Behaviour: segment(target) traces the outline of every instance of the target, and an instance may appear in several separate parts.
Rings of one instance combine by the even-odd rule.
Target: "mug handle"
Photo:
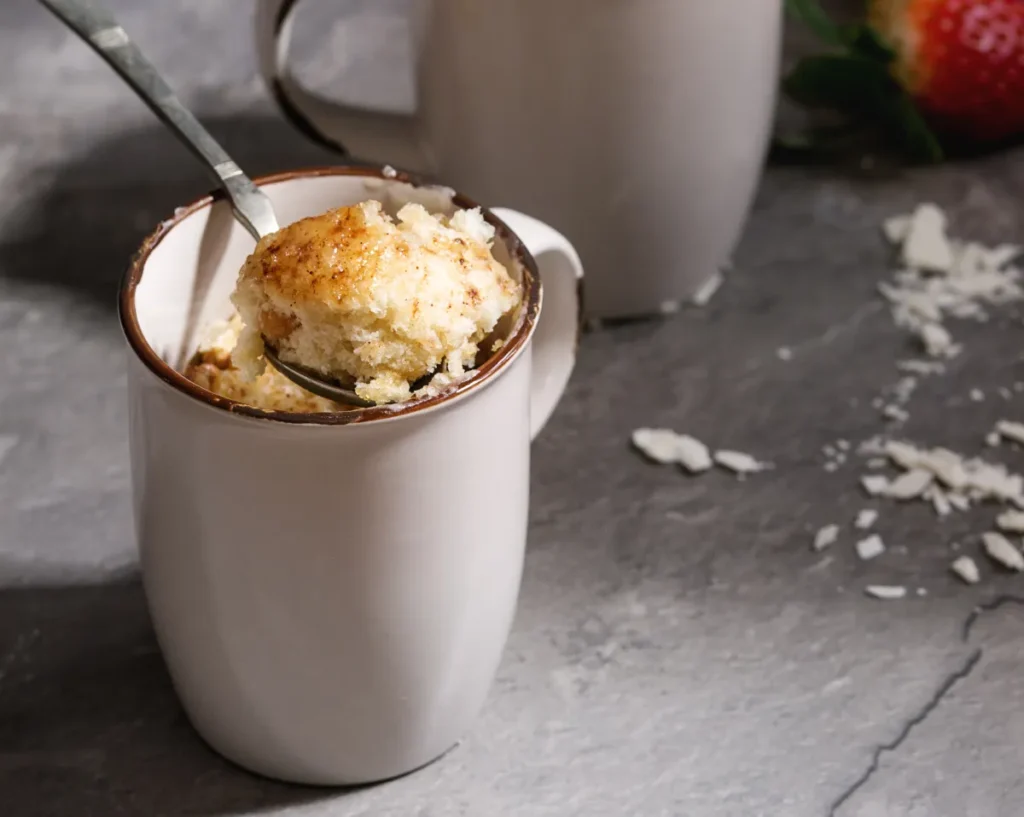
[[[581,330],[583,266],[573,245],[560,233],[546,224],[514,210],[498,207],[490,210],[514,232],[536,261],[542,284],[542,305],[532,344],[531,439],[536,437],[544,427],[561,398],[574,368]]]
[[[292,74],[288,61],[294,15],[299,0],[257,0],[255,16],[255,40],[260,74],[284,116],[300,131],[315,142],[349,157],[381,164],[387,163],[404,170],[429,174],[431,163],[419,140],[416,116],[363,109],[334,102],[304,88]],[[338,133],[344,133],[345,144],[338,139]]]

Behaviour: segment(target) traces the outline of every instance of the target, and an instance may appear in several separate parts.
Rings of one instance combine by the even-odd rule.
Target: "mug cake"
[[[500,320],[521,305],[521,287],[492,253],[495,229],[484,220],[479,209],[454,211],[450,216],[432,214],[419,203],[405,203],[393,218],[379,200],[370,200],[300,220],[260,240],[241,268],[232,301],[237,312],[225,325],[215,327],[186,370],[186,376],[208,390],[259,408],[306,412],[336,411],[342,408],[295,385],[267,363],[264,343],[269,342],[281,359],[352,386],[359,397],[375,404],[399,403],[435,393],[458,382],[501,343],[493,337]]]

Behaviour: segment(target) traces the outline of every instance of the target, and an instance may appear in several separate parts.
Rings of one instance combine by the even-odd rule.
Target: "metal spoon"
[[[153,66],[144,56],[110,12],[90,0],[38,0],[41,4],[61,20],[98,53],[202,163],[228,198],[235,217],[257,241],[263,236],[279,231],[279,225],[270,200],[238,166],[212,136],[184,106]],[[267,360],[286,377],[310,392],[341,404],[364,407],[375,405],[357,396],[353,390],[337,382],[326,380],[317,373],[280,360],[275,350],[264,340]]]

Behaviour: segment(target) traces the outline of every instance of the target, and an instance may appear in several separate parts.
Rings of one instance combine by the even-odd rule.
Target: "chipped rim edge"
[[[487,208],[454,191],[450,201],[461,209],[480,209],[485,220],[494,227],[514,261],[523,269],[523,305],[509,340],[485,362],[458,383],[433,396],[363,409],[310,413],[260,409],[210,392],[190,380],[162,359],[148,343],[140,326],[135,306],[136,292],[151,254],[173,229],[193,215],[226,198],[222,191],[215,191],[175,211],[173,217],[161,222],[137,250],[119,288],[118,314],[124,336],[133,353],[156,377],[177,391],[204,404],[236,415],[294,425],[338,426],[404,417],[454,401],[489,382],[506,368],[525,348],[535,328],[541,305],[541,283],[536,261],[516,234]],[[447,189],[418,175],[378,165],[347,164],[338,166],[322,166],[261,176],[252,179],[258,187],[296,180],[329,176],[352,176],[388,182],[404,183],[422,189]]]

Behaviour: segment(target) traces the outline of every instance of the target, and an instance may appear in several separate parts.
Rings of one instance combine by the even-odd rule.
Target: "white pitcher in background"
[[[416,113],[406,116],[355,109],[324,99],[302,88],[288,70],[291,21],[299,0],[258,0],[256,26],[261,71],[283,111],[306,135],[358,157],[426,172],[488,204],[510,206],[534,214],[567,235],[579,251],[588,272],[586,306],[590,318],[650,315],[687,299],[727,263],[742,230],[760,178],[774,111],[781,45],[782,0],[420,0],[414,3],[419,92]]]

